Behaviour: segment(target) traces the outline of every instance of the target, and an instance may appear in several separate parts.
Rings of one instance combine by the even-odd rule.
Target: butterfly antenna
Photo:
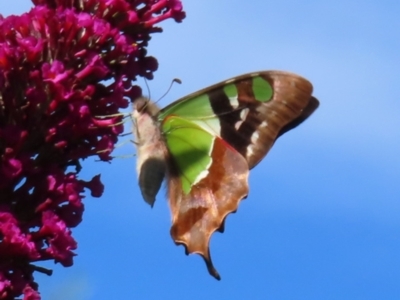
[[[141,109],[141,111],[145,110],[148,105],[148,102],[149,104],[151,98],[151,94],[149,86],[147,81],[145,77],[144,80],[147,90],[149,96],[146,98],[146,102]]]
[[[174,83],[175,82],[180,84],[183,82],[178,78],[174,78],[171,82],[170,86],[169,87],[165,93],[156,101],[153,103],[156,104],[161,100],[168,94],[172,87]],[[143,105],[142,110],[144,110],[148,105],[151,100],[151,95],[149,87],[146,79],[145,78],[145,83],[148,91],[149,97],[147,97],[147,100],[145,105]]]
[[[181,83],[183,82],[178,78],[174,78],[171,82],[170,86],[169,87],[165,93],[156,101],[153,103],[157,103],[161,100],[168,94],[172,87],[174,83],[182,84]]]

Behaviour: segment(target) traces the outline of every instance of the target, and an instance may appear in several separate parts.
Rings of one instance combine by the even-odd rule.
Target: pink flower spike
[[[51,271],[39,266],[44,261],[60,262],[63,266],[72,266],[77,244],[70,230],[82,222],[85,196],[89,193],[94,197],[100,197],[105,189],[98,174],[88,181],[81,178],[85,172],[81,172],[84,160],[90,156],[97,156],[102,161],[112,161],[111,153],[124,130],[121,117],[105,117],[118,114],[141,94],[141,90],[135,83],[138,77],[151,79],[158,67],[157,60],[147,54],[151,36],[163,30],[153,25],[170,17],[179,23],[184,17],[180,0],[143,0],[137,1],[115,0],[89,0],[81,1],[59,0],[31,0],[36,6],[21,16],[0,17],[0,92],[1,96],[0,149],[0,193],[2,197],[0,207],[0,299],[17,299],[34,300],[41,298],[34,275],[39,272],[50,275]]]

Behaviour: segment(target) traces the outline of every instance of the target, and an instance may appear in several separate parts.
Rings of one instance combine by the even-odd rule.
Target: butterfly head
[[[147,98],[145,97],[140,97],[133,101],[133,117],[137,119],[140,115],[145,115],[143,114],[149,115],[152,117],[156,117],[159,113],[160,112],[160,108],[153,102]]]

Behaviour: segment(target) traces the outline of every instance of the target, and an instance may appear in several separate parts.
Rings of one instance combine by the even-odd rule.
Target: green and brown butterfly
[[[316,110],[319,104],[318,100],[312,96],[312,86],[310,82],[295,74],[279,71],[263,71],[242,75],[222,82],[182,98],[160,110],[154,103],[145,98],[136,99],[133,104],[134,133],[136,137],[137,151],[137,168],[139,184],[144,200],[152,206],[163,181],[167,181],[169,203],[172,215],[172,226],[170,232],[175,243],[184,245],[187,253],[199,253],[204,259],[210,274],[219,280],[220,276],[212,264],[209,247],[210,236],[216,231],[224,232],[224,221],[228,214],[236,211],[241,200],[247,196],[249,191],[248,182],[249,171],[263,159],[279,136],[303,122]]]

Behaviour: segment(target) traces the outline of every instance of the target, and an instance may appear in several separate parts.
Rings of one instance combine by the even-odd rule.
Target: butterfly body
[[[157,117],[159,110],[156,105],[142,98],[135,101],[134,106],[134,110],[132,115],[136,125],[134,129],[134,134],[136,139],[137,149],[137,171],[139,179],[139,185],[141,188],[142,195],[145,201],[152,206],[154,206],[155,198],[165,177],[167,168],[167,161],[168,151],[162,133],[158,124]]]
[[[133,114],[137,142],[139,186],[145,201],[152,205],[163,180],[167,181],[169,203],[172,214],[171,236],[177,244],[184,244],[187,253],[199,253],[204,259],[210,274],[216,278],[220,278],[212,263],[209,248],[209,241],[212,234],[219,229],[222,233],[226,216],[230,213],[236,211],[240,201],[248,195],[248,171],[261,161],[279,136],[303,122],[318,106],[318,101],[311,96],[312,86],[308,81],[298,75],[277,71],[265,71],[240,76],[220,83],[185,97],[160,110],[152,103],[141,98],[135,101]]]

